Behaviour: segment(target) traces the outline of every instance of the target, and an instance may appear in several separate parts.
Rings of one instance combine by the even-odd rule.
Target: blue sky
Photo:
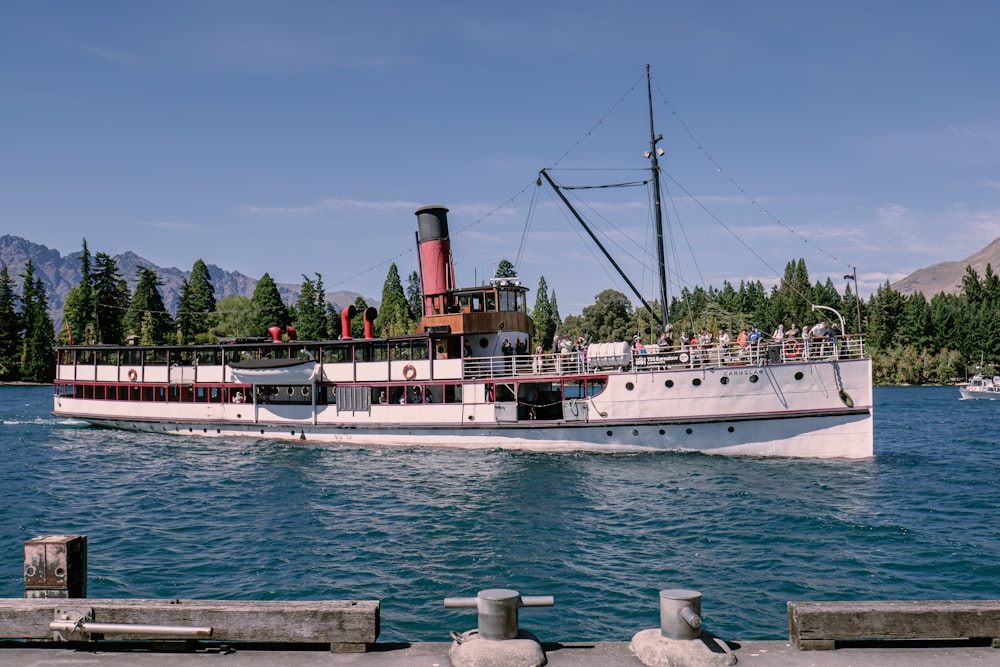
[[[933,262],[963,259],[1000,235],[1000,74],[994,42],[1000,6],[993,2],[734,2],[372,2],[176,0],[164,2],[5,2],[0,9],[0,111],[3,133],[0,167],[0,231],[71,253],[86,239],[92,252],[134,251],[159,265],[189,269],[197,258],[256,277],[268,272],[279,282],[301,283],[301,274],[321,273],[328,291],[347,289],[379,299],[390,261],[405,275],[416,269],[414,209],[431,203],[448,206],[458,281],[465,286],[482,280],[502,258],[517,262],[521,278],[533,291],[543,275],[565,315],[578,312],[606,287],[628,291],[547,191],[534,186],[538,170],[548,166],[561,184],[640,180],[649,138],[644,71],[651,64],[657,130],[662,133],[672,280],[671,295],[682,286],[760,279],[771,285],[789,260],[804,257],[814,279],[832,276],[838,286],[855,265],[863,294]],[[651,252],[646,189],[589,191],[585,207],[609,224],[635,282],[653,299],[657,290],[644,252]]]

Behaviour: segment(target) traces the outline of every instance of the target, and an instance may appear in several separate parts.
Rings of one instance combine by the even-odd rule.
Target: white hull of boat
[[[220,437],[245,436],[350,445],[476,449],[496,448],[555,452],[578,451],[607,452],[688,451],[728,455],[865,459],[873,454],[873,422],[869,359],[826,363],[611,373],[605,390],[594,397],[565,403],[564,419],[539,421],[511,418],[513,403],[493,403],[483,399],[484,386],[480,381],[465,384],[466,402],[449,404],[373,405],[362,411],[339,410],[336,405],[296,405],[106,401],[56,396],[56,413],[106,427],[149,432]]]

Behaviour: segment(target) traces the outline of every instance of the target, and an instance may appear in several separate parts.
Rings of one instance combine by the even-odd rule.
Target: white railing
[[[865,354],[863,337],[857,335],[818,339],[796,338],[778,342],[761,342],[742,347],[735,343],[700,346],[692,345],[663,348],[653,345],[631,350],[631,358],[615,369],[638,372],[670,369],[754,366],[864,358]],[[463,363],[464,377],[469,379],[520,376],[540,376],[580,374],[610,370],[595,368],[588,364],[586,351],[574,351],[563,354],[521,355],[466,358]]]

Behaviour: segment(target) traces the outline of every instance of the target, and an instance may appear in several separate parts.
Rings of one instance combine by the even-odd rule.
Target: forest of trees
[[[29,261],[23,275],[21,295],[16,294],[6,266],[0,267],[0,381],[52,382],[55,369],[55,345],[137,343],[141,345],[211,343],[222,337],[266,337],[269,327],[294,328],[300,340],[335,339],[341,335],[341,315],[326,300],[321,274],[305,275],[295,304],[284,304],[273,279],[266,272],[258,282],[252,297],[230,296],[217,300],[205,261],[198,258],[183,285],[176,314],[166,311],[155,271],[141,268],[135,292],[131,294],[112,257],[99,251],[92,258],[85,240],[81,260],[81,282],[68,293],[63,308],[64,325],[57,334],[48,315],[45,288]],[[995,362],[1000,359],[1000,279],[987,264],[984,277],[968,266],[958,295],[938,294],[928,301],[922,294],[902,295],[885,283],[867,300],[857,298],[848,283],[841,293],[830,279],[811,284],[804,259],[789,262],[779,283],[768,291],[760,281],[684,290],[672,299],[667,314],[677,340],[682,332],[736,332],[755,323],[767,334],[780,324],[807,327],[831,319],[829,311],[813,311],[812,304],[832,308],[843,314],[847,335],[863,331],[872,358],[875,384],[939,384],[965,378],[983,358],[987,363],[985,373],[997,373]],[[635,308],[625,294],[611,289],[602,292],[579,314],[560,318],[556,295],[543,276],[539,280],[532,312],[536,330],[532,344],[551,350],[553,336],[565,334],[591,342],[629,340],[638,333],[647,344],[657,341],[662,315]],[[376,337],[414,333],[422,312],[417,272],[409,274],[405,288],[395,263],[388,270],[374,327]],[[358,296],[351,325],[351,337],[363,336],[363,315],[368,304]],[[497,277],[516,276],[515,267],[505,259],[497,264]]]

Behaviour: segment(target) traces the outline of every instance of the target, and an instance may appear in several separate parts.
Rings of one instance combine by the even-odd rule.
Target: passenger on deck
[[[543,371],[544,357],[544,352],[542,346],[537,345],[533,357],[533,373],[539,374]]]
[[[718,333],[718,345],[719,343],[720,354],[724,356],[728,354],[730,345],[731,339],[729,335],[725,329],[720,329]]]
[[[772,340],[777,342],[781,342],[786,337],[786,333],[783,324],[779,324],[777,328],[772,335]]]

